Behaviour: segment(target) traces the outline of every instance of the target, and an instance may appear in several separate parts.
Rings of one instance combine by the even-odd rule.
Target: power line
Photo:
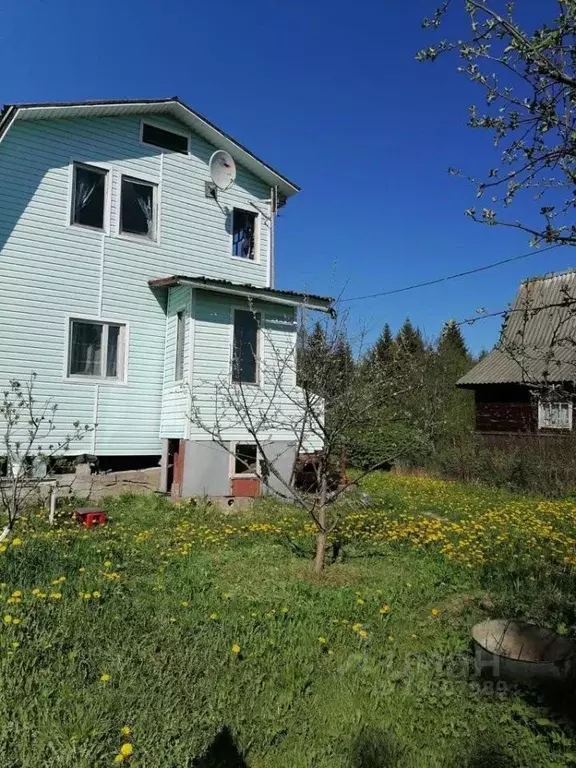
[[[534,250],[517,256],[508,258],[466,271],[398,288],[366,295],[339,299],[339,303],[357,301],[396,294],[445,282],[492,269],[499,266],[524,259],[560,247],[564,244],[556,244],[538,250]]]

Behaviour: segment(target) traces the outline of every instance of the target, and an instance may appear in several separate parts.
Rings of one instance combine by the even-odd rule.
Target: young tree
[[[64,453],[72,443],[82,438],[94,428],[74,421],[71,431],[63,437],[54,439],[58,406],[50,400],[38,403],[34,395],[36,376],[33,372],[29,381],[22,383],[17,380],[11,380],[0,401],[0,465],[5,470],[4,477],[0,471],[0,510],[6,521],[0,536],[0,542],[9,535],[18,519],[25,511],[31,500],[37,498],[40,485],[43,479],[43,471],[52,459]]]
[[[381,426],[390,430],[406,416],[401,397],[422,385],[422,374],[407,373],[392,379],[378,372],[367,378],[359,365],[354,365],[344,320],[329,319],[323,324],[317,323],[310,334],[305,326],[300,327],[298,347],[298,387],[295,383],[295,350],[280,346],[265,325],[259,329],[269,353],[262,362],[262,383],[258,388],[233,381],[228,373],[221,375],[215,385],[207,382],[196,387],[210,387],[214,410],[207,414],[200,399],[192,391],[190,417],[194,430],[202,432],[231,454],[231,435],[240,431],[246,433],[257,448],[261,461],[253,469],[263,484],[277,495],[298,504],[308,513],[316,528],[315,570],[319,573],[324,568],[328,538],[338,534],[345,506],[337,503],[352,482],[339,476],[341,458],[360,428],[372,428],[376,411],[380,411]],[[411,435],[402,435],[382,445],[380,451],[362,471],[360,478],[401,455],[410,447]],[[280,435],[291,444],[294,460],[290,476],[278,470],[272,435]],[[303,461],[314,474],[314,483],[304,487],[295,482],[298,467]],[[260,314],[253,314],[260,323]]]
[[[522,230],[532,235],[532,243],[576,244],[574,209],[576,205],[576,122],[576,58],[574,54],[574,41],[576,33],[576,3],[572,0],[559,0],[555,3],[529,3],[529,11],[548,18],[531,31],[522,28],[514,3],[507,0],[445,0],[430,18],[424,20],[423,27],[437,30],[454,5],[463,5],[469,33],[456,40],[444,40],[419,52],[417,58],[422,61],[434,61],[438,56],[453,52],[461,58],[459,69],[484,91],[486,108],[470,107],[470,127],[490,130],[500,153],[500,166],[488,169],[483,179],[470,179],[477,185],[477,198],[490,197],[485,208],[469,208],[466,212],[473,220],[490,225],[498,224]],[[523,220],[512,219],[504,212],[520,194],[523,198]]]

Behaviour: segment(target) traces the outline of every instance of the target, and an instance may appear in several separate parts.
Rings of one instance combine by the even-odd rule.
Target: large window
[[[232,255],[236,257],[254,261],[256,257],[256,229],[257,213],[250,211],[234,208],[232,216]]]
[[[182,380],[184,375],[185,338],[186,330],[186,315],[184,311],[177,312],[176,343],[175,371],[174,376],[176,381]]]
[[[232,375],[233,381],[244,383],[258,383],[258,343],[260,319],[260,313],[255,313],[249,310],[242,310],[236,309],[234,313],[233,346],[233,356]]]
[[[156,209],[157,205],[156,196],[156,185],[148,182],[122,176],[121,187],[120,224],[120,232],[140,236],[156,239]]]
[[[142,130],[142,142],[165,149],[184,154],[188,154],[188,136],[163,129],[147,123],[143,123]]]
[[[124,380],[125,358],[125,335],[126,327],[120,324],[72,319],[70,323],[68,365],[68,376],[73,377],[93,377],[120,380]]]
[[[572,418],[572,402],[541,401],[541,400],[538,405],[538,425],[540,429],[556,429],[571,430],[573,421]]]
[[[75,164],[74,169],[71,223],[98,229],[104,229],[106,186],[107,171],[93,166]]]
[[[235,447],[234,456],[234,475],[255,475],[258,471],[258,452],[256,444],[237,443]]]

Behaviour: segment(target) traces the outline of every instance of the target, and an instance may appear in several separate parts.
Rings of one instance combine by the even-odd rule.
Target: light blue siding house
[[[274,209],[298,192],[298,187],[178,99],[164,100],[15,105],[5,107],[0,118],[0,384],[37,372],[39,397],[50,397],[59,405],[59,427],[63,434],[74,420],[97,425],[89,437],[71,447],[71,453],[105,457],[110,467],[118,457],[144,457],[163,462],[163,488],[189,494],[230,495],[236,475],[250,476],[249,465],[256,461],[247,431],[233,418],[222,425],[215,393],[218,382],[240,380],[252,386],[252,397],[269,396],[273,382],[266,373],[271,355],[294,354],[298,308],[330,311],[330,300],[274,289]],[[238,168],[234,184],[216,195],[210,185],[209,162],[215,150],[227,150]],[[290,379],[277,391],[275,409],[290,419],[297,393],[293,366],[288,366]],[[288,468],[293,435],[283,426],[263,437],[278,448],[279,466]],[[215,445],[207,431],[189,418],[192,406],[205,425],[220,419],[230,450]]]

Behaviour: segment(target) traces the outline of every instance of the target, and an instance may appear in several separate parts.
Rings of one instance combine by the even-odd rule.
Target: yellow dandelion
[[[7,550],[7,546],[5,545],[0,545],[0,552],[5,552]]]
[[[16,598],[20,598],[22,596],[22,592],[19,590],[17,590],[12,593],[12,597]]]
[[[118,753],[114,758],[114,762],[117,763],[123,763],[124,761],[124,756],[120,753]]]
[[[62,598],[62,593],[58,592],[53,592],[48,596],[51,598],[57,600]]]
[[[5,616],[4,614],[3,620],[5,624],[11,624],[13,620],[13,618],[10,614],[6,614]]]
[[[19,624],[21,621],[21,619],[16,617],[15,616],[12,620],[12,624],[15,625]]]
[[[17,547],[22,545],[22,539],[18,537],[16,537],[12,542],[12,547]]]
[[[123,744],[122,745],[120,749],[120,754],[121,754],[125,757],[132,755],[133,751],[133,747],[131,743],[128,742]]]
[[[326,644],[327,642],[327,638],[323,637],[324,636],[319,636],[318,639],[321,644]]]
[[[357,622],[352,625],[352,630],[355,632],[359,632],[362,628],[362,624]]]
[[[364,629],[362,629],[359,631],[359,635],[364,638],[365,638],[368,636],[368,632]]]
[[[110,560],[106,560],[104,563],[104,565],[107,569],[108,568],[112,566],[112,562]]]
[[[379,610],[380,615],[381,614],[386,614],[390,612],[390,606],[386,604],[383,604]]]
[[[434,617],[438,616],[440,612],[438,608],[432,608],[431,613]]]
[[[235,642],[232,646],[232,652],[237,655],[238,654],[240,653],[241,649],[240,645],[236,643]]]
[[[125,736],[129,735],[131,732],[131,730],[129,726],[126,725],[121,728],[121,734]]]
[[[82,594],[83,599],[88,600],[92,598],[92,594],[87,592]]]
[[[101,593],[98,591],[93,591],[92,596],[93,598],[98,599],[101,597]]]
[[[356,600],[357,604],[361,605],[365,603],[364,599],[360,598],[359,598]]]
[[[212,613],[211,613],[209,618],[212,620],[217,620],[218,618],[218,614],[214,612]]]
[[[182,601],[181,604],[184,607],[189,607],[190,605],[189,601]]]
[[[110,674],[106,673],[102,673],[104,674],[101,674],[100,679],[101,682],[105,683],[109,682],[111,678]]]

